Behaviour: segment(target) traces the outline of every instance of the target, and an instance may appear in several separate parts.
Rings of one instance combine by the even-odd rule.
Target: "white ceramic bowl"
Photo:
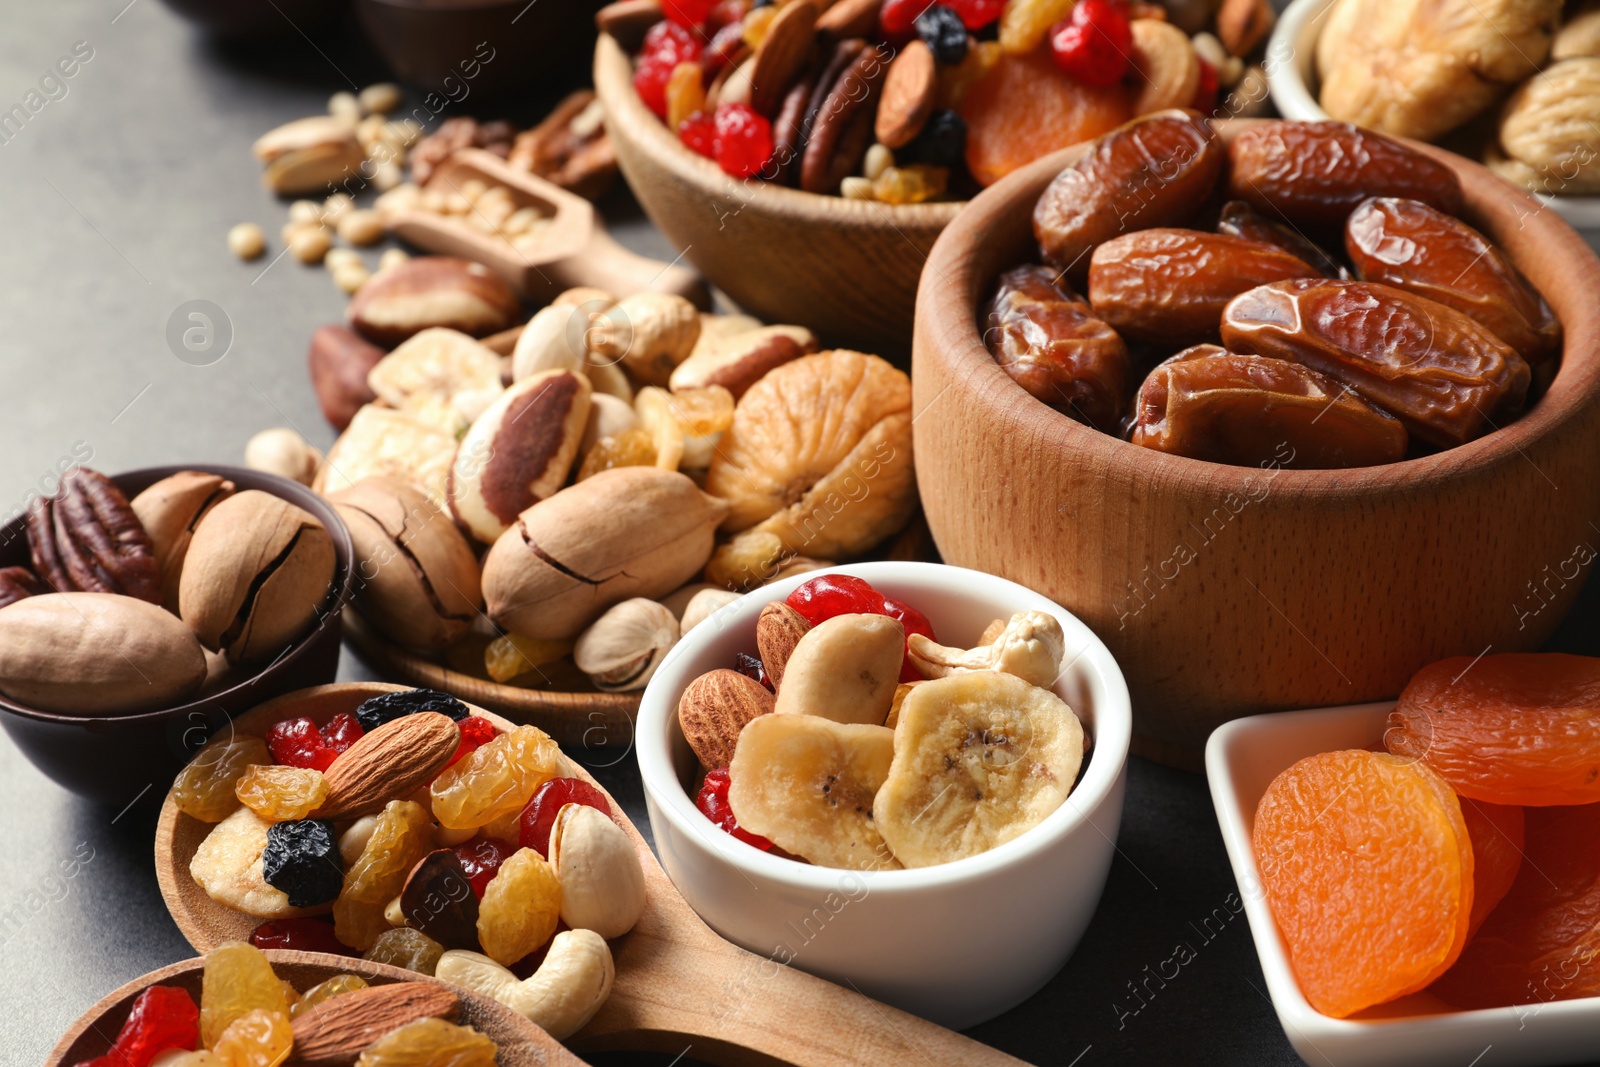
[[[1317,100],[1316,43],[1327,14],[1337,0],[1294,0],[1281,15],[1270,38],[1264,63],[1271,97],[1282,117],[1293,120],[1318,121],[1329,119]],[[1538,199],[1584,235],[1593,245],[1600,241],[1600,196],[1551,196],[1539,195]]]
[[[638,724],[637,753],[652,830],[663,866],[689,903],[716,932],[752,952],[840,983],[956,1030],[980,1023],[1022,1002],[1050,979],[1070,957],[1093,915],[1107,876],[1121,817],[1131,724],[1130,700],[1122,674],[1105,646],[1065,608],[1021,586],[980,572],[925,563],[881,562],[837,567],[834,572],[856,575],[926,613],[941,641],[968,648],[991,620],[1023,610],[1047,611],[1063,624],[1068,665],[1054,689],[1079,715],[1094,745],[1076,787],[1057,811],[1023,836],[984,854],[940,866],[889,872],[856,872],[813,866],[769,855],[732,838],[698,813],[690,793],[696,762],[679,728],[676,711],[681,692],[699,674],[732,664],[736,652],[755,653],[754,626],[764,604],[782,599],[814,574],[800,575],[758,590],[725,607],[690,633],[662,664],[644,694]]]
[[[1340,1020],[1321,1014],[1307,1002],[1293,973],[1284,943],[1263,894],[1252,845],[1253,822],[1260,799],[1275,776],[1302,758],[1339,749],[1380,747],[1387,717],[1394,701],[1356,706],[1255,716],[1226,723],[1211,734],[1206,749],[1206,772],[1228,855],[1238,884],[1269,993],[1285,1033],[1300,1056],[1313,1066],[1374,1067],[1381,1065],[1460,1067],[1476,1063],[1504,1066],[1590,1062],[1600,1057],[1600,998],[1585,998],[1523,1006],[1460,1011],[1424,991]]]

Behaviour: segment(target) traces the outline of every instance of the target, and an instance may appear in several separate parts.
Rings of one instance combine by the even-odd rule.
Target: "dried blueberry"
[[[297,908],[312,907],[331,902],[339,896],[343,882],[342,864],[332,823],[322,820],[305,819],[276,823],[269,827],[262,860],[264,881],[286,894],[290,905]]]
[[[387,723],[408,715],[420,712],[435,712],[443,714],[458,722],[471,714],[463,703],[447,693],[432,689],[414,689],[381,694],[367,699],[356,709],[355,716],[365,732],[370,732]]]
[[[947,109],[934,112],[916,139],[896,153],[898,160],[908,163],[920,163],[953,168],[962,163],[968,126],[956,111]]]
[[[914,24],[917,34],[932,52],[936,62],[943,65],[959,64],[965,57],[968,49],[968,33],[962,18],[953,8],[940,4],[933,4],[917,17]]]

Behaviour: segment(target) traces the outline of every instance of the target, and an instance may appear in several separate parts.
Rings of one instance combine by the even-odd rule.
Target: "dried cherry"
[[[488,884],[504,861],[517,851],[518,845],[492,838],[477,837],[454,847],[455,852],[476,896],[481,899]]]
[[[878,614],[895,618],[904,626],[908,641],[911,634],[918,633],[936,640],[932,626],[926,616],[917,609],[886,597],[864,580],[850,575],[828,573],[807,581],[790,594],[785,602],[814,626],[827,619],[844,614]],[[902,662],[900,680],[904,682],[924,680],[921,674],[906,656]],[[761,677],[750,676],[766,685],[764,666]]]
[[[342,753],[363,736],[365,732],[356,718],[348,713],[339,713],[331,718],[321,731],[326,747],[336,755]]]
[[[613,818],[614,814],[606,797],[599,789],[578,778],[559,777],[551,779],[539,787],[521,814],[520,846],[534,850],[548,859],[550,836],[558,813],[564,805],[571,803],[592,807]]]
[[[329,767],[337,754],[329,749],[321,732],[312,720],[303,717],[277,722],[267,732],[266,743],[274,761],[287,766],[324,771]]]
[[[171,1049],[194,1050],[200,1041],[199,1010],[188,990],[171,986],[153,985],[141,992],[132,1003],[128,1016],[108,1053],[89,1062],[90,1067],[146,1067],[161,1053]]]
[[[730,779],[729,769],[724,767],[708,771],[696,796],[696,808],[716,825],[737,839],[764,851],[770,851],[774,844],[767,839],[741,829],[728,802]]]
[[[1129,72],[1132,38],[1128,13],[1120,0],[1079,0],[1067,18],[1052,29],[1049,38],[1051,54],[1058,66],[1077,81],[1092,87],[1109,87],[1115,85]]]
[[[282,949],[352,955],[356,953],[337,939],[332,923],[323,919],[295,917],[264,922],[257,926],[250,936],[250,943],[259,949]]]

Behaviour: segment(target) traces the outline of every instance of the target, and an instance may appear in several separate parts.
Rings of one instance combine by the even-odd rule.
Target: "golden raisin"
[[[427,1018],[406,1024],[380,1038],[366,1049],[356,1061],[356,1067],[495,1067],[497,1048],[491,1039],[469,1027],[457,1026],[437,1018]]]
[[[618,467],[639,466],[653,466],[656,461],[656,450],[651,434],[642,429],[636,427],[619,434],[600,438],[585,457],[576,480],[581,481],[595,474]]]
[[[203,1046],[214,1049],[225,1031],[237,1020],[254,1011],[287,1016],[288,1004],[284,989],[267,958],[260,950],[244,941],[229,941],[206,953],[203,972],[200,1020],[201,1041]]]
[[[290,1008],[290,1019],[295,1019],[333,997],[369,987],[366,980],[357,975],[345,973],[336,975],[307,990]]]
[[[947,168],[922,164],[913,164],[905,167],[890,166],[883,171],[873,183],[874,200],[891,204],[915,204],[938,197],[944,193],[947,185],[949,173]]]
[[[395,966],[430,976],[434,974],[438,962],[444,951],[444,947],[420,931],[406,926],[386,930],[364,954],[363,958],[369,961]]]
[[[248,768],[235,787],[236,798],[263,820],[279,822],[303,819],[323,803],[328,793],[328,785],[323,775],[315,769],[286,766],[257,764]]]
[[[204,822],[217,823],[234,812],[241,805],[235,793],[236,785],[251,765],[270,764],[271,759],[265,742],[260,738],[243,734],[235,734],[214,741],[201,750],[179,774],[172,787],[173,800],[182,812]]]
[[[1068,16],[1074,6],[1074,0],[1011,0],[1005,6],[1001,16],[998,31],[999,47],[1008,53],[1019,55],[1030,53],[1044,41],[1052,26]]]
[[[384,915],[385,907],[402,889],[406,877],[415,865],[433,846],[432,822],[425,807],[410,801],[393,801],[379,814],[376,825],[360,855],[346,870],[342,890],[333,907],[336,935],[341,942],[363,951],[372,947],[382,933],[391,928]]]
[[[735,408],[734,397],[730,391],[718,385],[675,391],[667,395],[667,406],[687,437],[702,437],[724,432],[732,425]]]
[[[492,680],[503,683],[535,669],[555,662],[572,653],[573,642],[536,639],[514,634],[507,634],[493,640],[483,651],[484,670]]]
[[[485,954],[508,967],[542,946],[554,933],[560,918],[561,892],[554,868],[534,850],[524,847],[506,860],[488,883],[480,903],[477,926],[479,940]]]
[[[292,1028],[287,1015],[283,1013],[254,1009],[235,1020],[218,1039],[212,1051],[225,1067],[277,1067],[287,1059],[293,1044]]]
[[[549,736],[534,726],[521,726],[481,746],[441,773],[430,786],[433,814],[441,825],[450,829],[474,829],[525,806],[535,790],[546,781],[561,774],[563,762],[559,748]],[[401,888],[398,884],[379,901],[380,907]]]

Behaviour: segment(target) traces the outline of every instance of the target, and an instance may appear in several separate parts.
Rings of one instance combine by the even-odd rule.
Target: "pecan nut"
[[[536,126],[518,134],[507,162],[513,167],[527,171],[590,199],[598,199],[608,191],[618,173],[615,152],[605,128],[602,109],[593,90],[579,90],[566,97],[548,117]]]
[[[64,474],[58,494],[53,498],[39,498],[31,506],[27,523],[33,570],[57,592],[81,591],[117,593],[161,604],[161,571],[150,539],[121,490],[102,474],[77,466]]]
[[[873,135],[875,104],[887,67],[884,57],[877,48],[862,48],[827,90],[813,121],[801,164],[801,188],[817,194],[836,192],[843,178],[856,172]],[[819,90],[827,82],[819,80]]]
[[[40,595],[48,590],[29,568],[23,566],[0,567],[0,607],[4,607],[30,596]]]

